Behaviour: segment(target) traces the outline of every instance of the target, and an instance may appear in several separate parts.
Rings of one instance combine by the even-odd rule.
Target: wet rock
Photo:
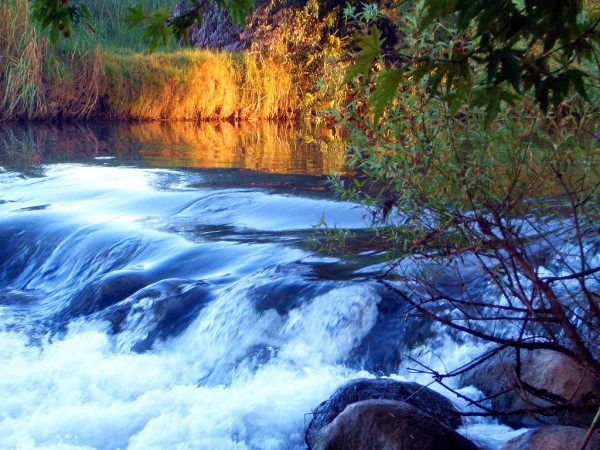
[[[75,295],[71,301],[67,313],[73,317],[92,314],[117,303],[125,299],[146,286],[156,281],[156,277],[142,271],[123,270],[111,272],[90,283]]]
[[[457,410],[447,398],[417,383],[406,383],[388,379],[358,379],[350,382],[337,389],[328,400],[321,403],[313,412],[313,417],[305,433],[305,441],[309,448],[313,446],[319,431],[333,421],[348,405],[365,400],[377,400],[382,399],[400,401],[404,401],[431,416],[449,428],[457,428],[462,425],[462,420]]]
[[[515,428],[527,428],[536,427],[542,424],[555,424],[581,426],[589,425],[597,408],[595,404],[599,388],[596,384],[593,376],[575,361],[562,354],[547,350],[529,351],[521,350],[521,380],[537,389],[542,389],[559,398],[576,402],[590,403],[589,412],[566,412],[556,416],[529,415],[502,416],[498,418],[506,424]],[[550,401],[538,398],[529,393],[523,392],[519,387],[515,373],[516,364],[514,351],[506,351],[480,365],[461,378],[461,385],[474,385],[488,397],[504,392],[491,399],[492,408],[498,412],[531,407],[532,403],[541,406],[551,405]]]
[[[285,279],[283,275],[279,280],[259,285],[252,288],[248,294],[251,300],[254,302],[256,310],[261,313],[267,310],[272,309],[276,310],[278,314],[283,315],[287,314],[293,309],[298,307],[313,298],[333,288],[327,283],[309,283],[301,281],[290,281]]]
[[[408,403],[391,400],[366,400],[349,405],[334,421],[320,431],[317,436],[312,450],[354,450],[358,449],[383,450],[478,450],[477,446],[450,428]]]
[[[510,440],[503,446],[501,450],[580,450],[584,441],[587,430],[582,428],[555,425],[535,429],[527,432]],[[586,446],[586,450],[600,450],[600,434],[596,432]]]
[[[120,348],[142,352],[149,349],[157,339],[163,339],[177,334],[186,328],[192,322],[199,312],[203,308],[212,300],[213,296],[207,284],[201,281],[176,279],[165,279],[144,288],[127,299],[102,311],[95,316],[100,319],[107,320],[112,324],[112,332],[121,335],[117,338]]]
[[[366,370],[377,375],[386,376],[396,372],[402,360],[402,355],[408,353],[408,350],[425,342],[430,338],[435,336],[432,326],[433,321],[420,317],[407,317],[407,308],[411,307],[397,295],[386,289],[377,289],[381,299],[377,305],[378,311],[377,321],[356,349],[355,348],[346,364],[359,370]]]

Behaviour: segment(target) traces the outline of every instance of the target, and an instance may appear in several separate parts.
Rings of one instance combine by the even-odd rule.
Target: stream
[[[406,354],[422,354],[432,366],[456,367],[482,349],[453,342],[431,324],[419,319],[406,319],[405,308],[373,279],[380,262],[376,255],[360,250],[336,257],[317,252],[313,244],[314,228],[324,217],[328,225],[358,230],[366,228],[365,213],[358,205],[335,199],[325,176],[343,171],[343,141],[329,131],[305,130],[264,124],[234,125],[153,124],[54,126],[30,126],[0,124],[0,449],[304,449],[304,431],[313,409],[343,383],[351,379],[384,376],[430,384],[432,380],[410,371]],[[460,432],[486,449],[495,450],[520,432],[486,419],[473,419]],[[458,398],[448,397],[461,408]]]

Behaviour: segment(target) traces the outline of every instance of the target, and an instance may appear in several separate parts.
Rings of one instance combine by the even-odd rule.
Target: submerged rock
[[[500,421],[515,428],[530,428],[545,424],[586,426],[590,424],[597,409],[598,387],[593,376],[575,361],[560,353],[547,350],[539,350],[533,351],[521,350],[521,378],[523,382],[565,401],[590,404],[589,412],[565,412],[555,416],[533,415],[499,416]],[[545,406],[553,405],[550,401],[538,398],[520,389],[515,373],[516,364],[514,351],[506,351],[480,365],[461,378],[462,386],[473,385],[483,392],[486,396],[491,397],[492,408],[499,412],[532,407],[532,405]]]
[[[389,290],[379,288],[378,293],[381,298],[377,306],[378,310],[377,321],[361,342],[353,351],[346,364],[359,370],[365,370],[380,376],[386,376],[397,372],[398,368],[402,361],[402,355],[407,354],[410,349],[423,343],[435,335],[434,330],[432,326],[434,322],[424,317],[408,317],[408,311],[410,307],[407,302]]]
[[[305,441],[309,448],[312,448],[316,441],[316,437],[320,430],[332,422],[348,405],[365,400],[378,400],[382,399],[400,401],[404,401],[450,428],[458,428],[463,424],[459,413],[448,399],[432,390],[417,383],[408,383],[387,379],[358,379],[350,382],[337,389],[328,400],[321,403],[313,412],[313,417],[305,433]]]
[[[153,284],[140,290],[125,300],[104,310],[97,314],[97,318],[110,321],[112,328],[112,332],[119,335],[117,339],[119,346],[126,350],[144,351],[149,349],[156,340],[177,334],[188,326],[198,314],[200,310],[212,300],[212,294],[207,284],[201,281],[178,279],[166,279]]]
[[[587,429],[568,426],[561,426],[555,425],[535,429],[527,432],[510,440],[503,446],[501,450],[580,450],[584,441],[587,431]],[[600,434],[596,432],[586,446],[586,450],[600,450]]]
[[[73,297],[66,312],[70,317],[74,317],[92,314],[111,306],[127,298],[155,281],[157,277],[143,271],[123,270],[108,273],[97,279],[87,285]]]
[[[478,450],[477,446],[450,428],[406,402],[390,400],[367,400],[351,404],[328,425],[319,432],[312,448],[316,450],[354,450],[359,449],[380,450]]]

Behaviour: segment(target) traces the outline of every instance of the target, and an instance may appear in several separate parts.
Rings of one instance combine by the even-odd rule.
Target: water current
[[[409,372],[405,357],[436,329],[424,321],[405,319],[402,306],[373,280],[378,260],[369,252],[330,256],[317,252],[310,242],[316,226],[324,216],[329,225],[360,230],[367,225],[360,206],[335,199],[324,176],[343,169],[343,144],[333,133],[269,126],[135,124],[61,127],[1,126],[0,140],[0,449],[303,449],[304,430],[313,409],[343,383],[354,378],[384,376],[429,384],[431,380]],[[474,419],[461,432],[488,449],[496,449],[518,432],[484,419]],[[429,352],[431,365],[456,366],[478,349],[440,338]]]

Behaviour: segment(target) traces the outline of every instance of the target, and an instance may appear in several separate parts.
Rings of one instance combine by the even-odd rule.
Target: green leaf
[[[536,88],[536,100],[539,105],[541,110],[545,113],[548,111],[549,99],[549,91],[547,83],[545,81],[541,81]]]
[[[456,0],[428,0],[426,3],[426,7],[425,11],[421,25],[421,30],[430,25],[436,20],[442,17],[449,15],[457,11]]]
[[[382,50],[383,39],[381,37],[381,33],[376,26],[373,28],[369,34],[363,34],[360,38],[358,44],[360,51],[355,56],[355,64],[351,66],[347,69],[346,76],[347,80],[352,80],[361,75],[366,79],[371,68],[375,60],[383,53]]]
[[[162,7],[152,12],[148,18],[148,24],[143,35],[143,38],[150,39],[150,43],[149,48],[151,52],[155,51],[158,46],[161,42],[165,45],[168,43],[172,35],[171,31],[168,27],[168,21],[170,17],[170,13],[163,7]]]
[[[578,94],[584,99],[590,103],[590,99],[588,95],[583,81],[585,77],[588,77],[588,74],[578,69],[570,69],[565,74],[568,78]]]
[[[128,12],[124,19],[125,23],[128,24],[127,30],[132,31],[136,27],[149,18],[143,7],[139,5],[134,5],[136,6],[131,6],[127,8]]]
[[[416,83],[417,83],[427,74],[431,72],[433,65],[431,62],[427,61],[428,62],[423,62],[418,65],[409,73],[409,77],[413,78],[415,82]]]
[[[501,59],[501,51],[495,51],[490,54],[488,59],[487,76],[487,80],[488,84],[492,84],[496,79]]]
[[[245,29],[245,18],[254,11],[254,4],[253,0],[229,0],[226,5],[226,9],[227,9],[231,17],[233,24]]]
[[[397,94],[398,88],[404,80],[403,74],[401,70],[396,68],[391,69],[379,72],[375,85],[375,90],[371,95],[369,99],[369,105],[374,108],[374,121],[377,125],[386,107],[390,105]]]
[[[515,91],[520,92],[520,80],[521,82],[520,66],[519,62],[512,52],[508,51],[502,52],[502,74],[504,79],[508,80],[515,90]]]
[[[449,67],[445,64],[438,64],[435,69],[435,72],[431,76],[428,81],[428,85],[430,89],[430,98],[432,98],[437,94],[439,86],[443,80],[444,76],[447,74]]]

